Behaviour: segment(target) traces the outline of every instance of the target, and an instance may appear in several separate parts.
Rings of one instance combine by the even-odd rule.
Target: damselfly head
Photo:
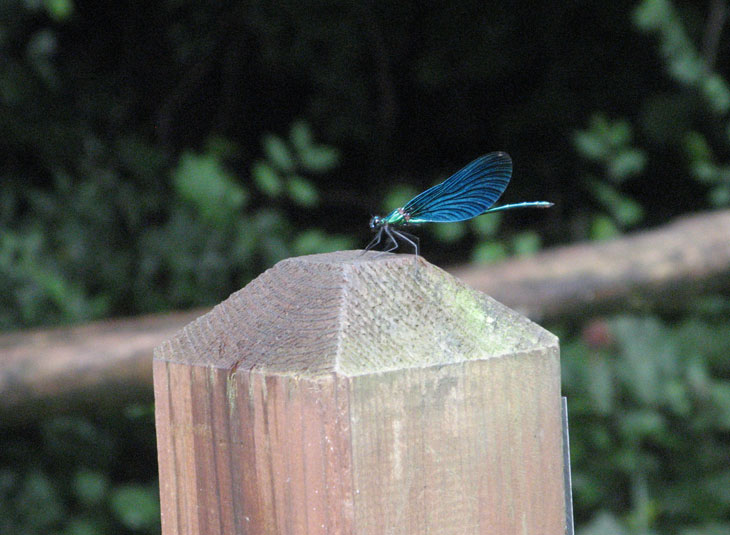
[[[381,227],[383,225],[381,217],[376,215],[372,217],[369,223],[369,228],[374,229]]]

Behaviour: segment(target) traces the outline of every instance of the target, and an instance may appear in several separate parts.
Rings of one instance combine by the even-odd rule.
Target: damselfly
[[[387,237],[385,244],[390,246],[383,252],[391,252],[398,248],[397,237],[412,245],[416,256],[419,251],[418,238],[395,228],[432,222],[454,222],[467,220],[487,213],[522,208],[549,208],[554,203],[542,201],[518,203],[492,207],[507,187],[512,173],[512,160],[506,152],[492,152],[475,160],[451,176],[443,182],[419,194],[403,206],[394,210],[386,217],[374,216],[370,221],[370,228],[378,232],[364,250],[368,251],[383,242],[383,234]]]

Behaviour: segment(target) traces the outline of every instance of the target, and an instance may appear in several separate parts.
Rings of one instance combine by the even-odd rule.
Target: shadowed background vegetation
[[[603,2],[487,2],[169,1],[9,0],[0,5],[0,325],[2,331],[177,309],[218,303],[275,262],[288,256],[363,246],[369,239],[368,218],[393,208],[485,152],[503,149],[512,155],[516,171],[503,201],[550,200],[557,205],[548,211],[519,211],[419,229],[423,256],[435,264],[488,263],[573,241],[609,239],[627,231],[656,226],[686,213],[730,206],[730,95],[726,3],[658,0]],[[570,403],[576,516],[580,535],[651,534],[711,535],[730,532],[730,302],[726,294],[699,296],[681,312],[576,319],[547,327],[562,336],[564,389]],[[159,531],[153,415],[148,399],[114,413],[71,414],[6,426],[0,433],[0,533],[154,533]]]

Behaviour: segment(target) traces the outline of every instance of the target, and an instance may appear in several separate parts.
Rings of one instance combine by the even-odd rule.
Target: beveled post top
[[[557,350],[558,342],[554,335],[484,294],[470,288],[454,277],[417,256],[386,254],[356,250],[297,257],[281,261],[154,350],[156,359],[220,368],[254,370],[262,373],[313,376],[335,373],[350,376],[414,367],[421,367],[508,356],[523,352]]]

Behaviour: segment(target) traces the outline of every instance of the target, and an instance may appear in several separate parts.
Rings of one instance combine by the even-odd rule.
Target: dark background
[[[344,248],[362,248],[370,238],[368,219],[392,209],[487,151],[506,150],[514,159],[514,175],[502,202],[550,200],[551,210],[508,212],[460,223],[418,228],[423,256],[435,264],[488,263],[573,241],[610,239],[628,231],[660,225],[682,214],[730,206],[730,169],[725,165],[730,147],[727,31],[725,2],[634,1],[474,2],[297,1],[259,2],[8,0],[0,5],[0,325],[2,331],[214,304],[284,257]],[[576,319],[548,327],[562,337],[565,392],[571,400],[576,516],[582,534],[661,533],[704,535],[730,532],[730,388],[728,300],[724,295],[699,296],[681,312]],[[0,458],[0,533],[154,533],[158,527],[152,407],[143,400],[119,414],[68,414],[5,429]]]

